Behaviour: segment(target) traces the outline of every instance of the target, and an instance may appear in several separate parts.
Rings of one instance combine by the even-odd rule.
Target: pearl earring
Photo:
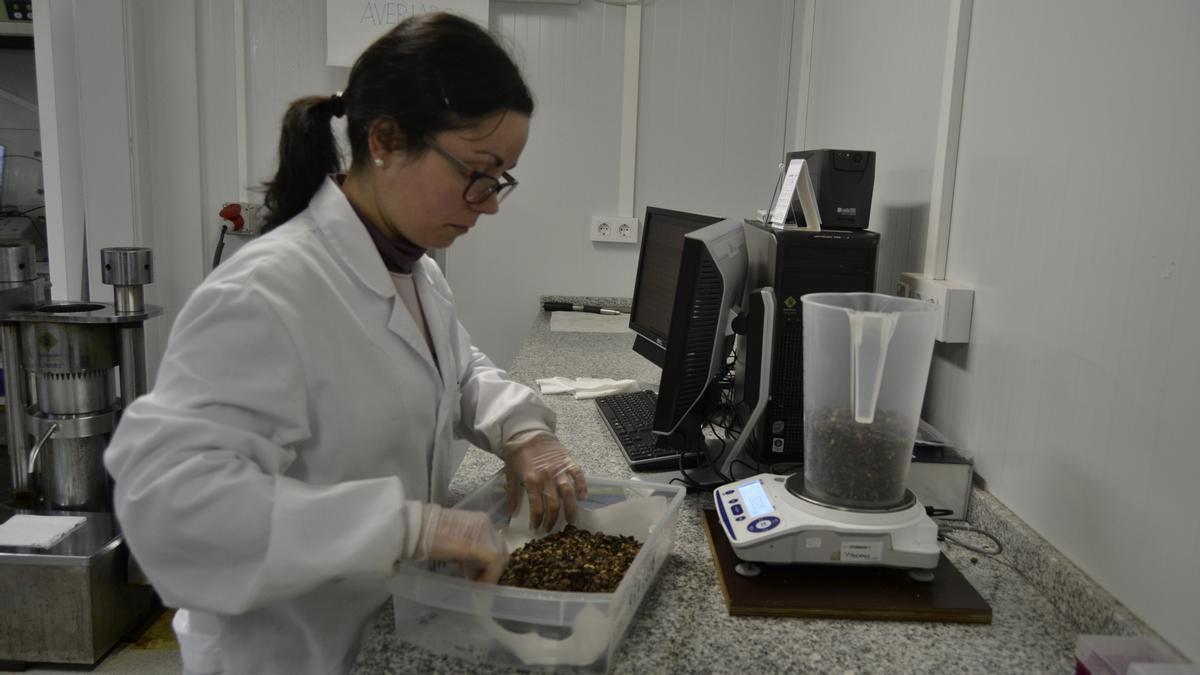
[[[384,164],[384,160],[380,158],[377,157],[373,159],[373,162],[376,167],[382,167]]]

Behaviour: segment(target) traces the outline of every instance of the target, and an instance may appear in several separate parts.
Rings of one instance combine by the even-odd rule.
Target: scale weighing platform
[[[904,505],[888,511],[864,511],[832,507],[798,495],[788,488],[788,476],[765,473],[718,487],[713,491],[720,523],[736,557],[745,561],[781,564],[805,563],[816,564],[878,566],[931,570],[938,566],[940,551],[937,541],[938,527],[926,514],[924,506],[909,492]]]

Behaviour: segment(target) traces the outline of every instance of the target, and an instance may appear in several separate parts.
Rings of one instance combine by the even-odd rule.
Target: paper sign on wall
[[[358,55],[376,39],[400,22],[413,15],[442,11],[454,13],[473,20],[487,28],[489,16],[488,10],[489,0],[435,0],[430,2],[415,0],[327,0],[327,64],[333,66],[352,66]]]

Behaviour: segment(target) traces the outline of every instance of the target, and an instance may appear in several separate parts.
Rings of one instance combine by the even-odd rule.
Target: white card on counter
[[[556,311],[551,313],[550,327],[553,332],[617,333],[629,332],[629,318],[628,314],[616,315],[604,315],[585,312],[561,311]]]

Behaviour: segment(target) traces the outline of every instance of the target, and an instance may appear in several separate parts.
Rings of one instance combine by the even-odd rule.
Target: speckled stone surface
[[[991,625],[784,618],[735,617],[728,614],[703,528],[701,508],[710,500],[704,492],[687,496],[679,516],[673,550],[614,658],[612,673],[722,673],[745,672],[834,673],[1072,673],[1074,640],[1078,632],[1148,633],[1140,623],[990,495],[976,489],[971,512],[971,523],[997,535],[1006,547],[1005,554],[994,559],[951,545],[943,547],[947,556],[994,609]],[[551,333],[548,313],[541,312],[513,364],[510,376],[531,386],[536,378],[549,376],[630,378],[656,386],[658,369],[631,351],[633,334]],[[558,415],[558,434],[589,474],[627,479],[632,476],[591,401],[576,401],[568,396],[547,396],[546,400]],[[365,639],[354,673],[421,673],[510,672],[440,656],[398,641],[389,603]],[[455,499],[465,495],[501,468],[499,459],[472,448],[451,486]],[[573,302],[622,306],[618,298],[570,298]],[[965,533],[961,538],[977,546],[988,544],[982,537]]]

